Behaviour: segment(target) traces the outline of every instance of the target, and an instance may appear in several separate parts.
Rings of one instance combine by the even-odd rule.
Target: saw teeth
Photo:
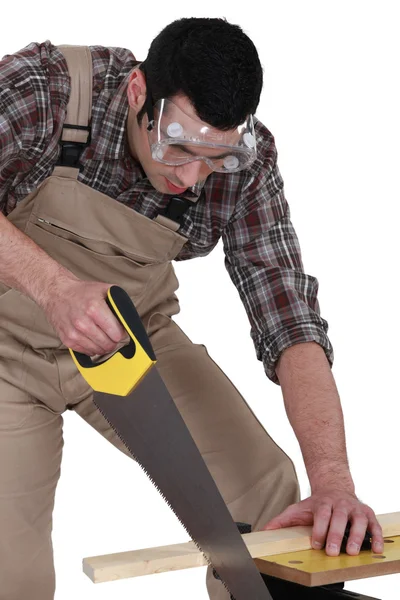
[[[138,460],[136,456],[132,451],[130,447],[125,440],[115,429],[107,417],[102,410],[96,403],[93,399],[93,401],[99,411],[105,419],[114,432],[124,444],[137,463],[148,478],[152,483],[155,488],[166,503],[174,514],[193,542],[203,556],[207,563],[209,567],[214,568],[211,562],[201,548],[192,535],[190,531],[187,526],[183,523],[170,503],[163,493],[159,488],[151,476],[143,465]],[[231,593],[228,587],[220,576],[219,579],[229,594]]]

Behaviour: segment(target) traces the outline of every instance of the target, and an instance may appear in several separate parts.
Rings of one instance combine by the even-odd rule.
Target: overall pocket
[[[130,253],[107,241],[85,237],[76,232],[33,215],[27,226],[25,232],[31,239],[56,261],[71,271],[80,279],[115,284],[123,287],[137,304],[146,293],[147,288],[162,270],[164,265],[151,257],[137,253]]]

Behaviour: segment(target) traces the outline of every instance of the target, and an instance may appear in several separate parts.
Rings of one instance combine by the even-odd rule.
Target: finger
[[[378,554],[383,553],[384,547],[384,540],[383,535],[382,528],[378,521],[374,512],[371,508],[367,513],[368,515],[369,521],[368,525],[368,529],[372,536],[372,551]]]
[[[88,356],[93,357],[98,355],[103,357],[103,352],[99,353],[95,346],[94,346],[90,340],[82,336],[79,336],[78,341],[65,343],[66,346],[76,352],[82,353]]]
[[[368,524],[368,518],[364,512],[360,512],[356,512],[350,513],[349,518],[351,525],[349,534],[349,538],[346,546],[346,550],[347,554],[352,555],[357,555],[359,552],[362,544],[364,540]]]
[[[80,344],[90,348],[90,356],[97,354],[104,354],[113,351],[116,344],[96,323],[86,316],[76,318],[73,322],[73,324],[77,332],[81,335],[79,341]]]
[[[67,325],[60,330],[60,338],[63,344],[74,351],[86,354],[91,356],[97,353],[98,347],[87,337],[82,333],[75,328],[72,324],[68,322]]]
[[[332,502],[327,499],[321,501],[314,512],[314,520],[312,532],[312,547],[316,549],[320,549],[324,546],[329,526],[330,521],[332,514]]]
[[[346,504],[344,503],[333,509],[332,515],[326,540],[326,554],[330,556],[338,556],[340,552],[340,549],[345,531],[348,520],[350,507],[346,509]]]
[[[93,317],[94,322],[100,327],[109,338],[115,342],[120,342],[127,334],[125,329],[117,318],[109,308],[105,302],[101,305],[100,310],[94,312]]]

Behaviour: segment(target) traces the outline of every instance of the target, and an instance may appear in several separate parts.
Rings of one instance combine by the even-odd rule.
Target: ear
[[[129,77],[127,89],[127,94],[128,100],[130,107],[136,112],[134,113],[139,113],[144,104],[146,97],[146,82],[145,77],[142,71],[137,67],[132,71]]]

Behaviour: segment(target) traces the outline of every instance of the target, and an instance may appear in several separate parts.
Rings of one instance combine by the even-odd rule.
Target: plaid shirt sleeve
[[[257,175],[243,186],[236,208],[223,235],[226,268],[241,297],[251,325],[251,334],[258,360],[262,361],[267,375],[274,383],[280,384],[275,372],[276,364],[283,350],[297,343],[314,341],[322,346],[331,366],[333,362],[333,350],[327,334],[329,324],[321,317],[317,297],[319,281],[314,277],[304,273],[298,239],[290,219],[290,209],[284,195],[282,178],[277,163],[277,153],[273,136]]]

